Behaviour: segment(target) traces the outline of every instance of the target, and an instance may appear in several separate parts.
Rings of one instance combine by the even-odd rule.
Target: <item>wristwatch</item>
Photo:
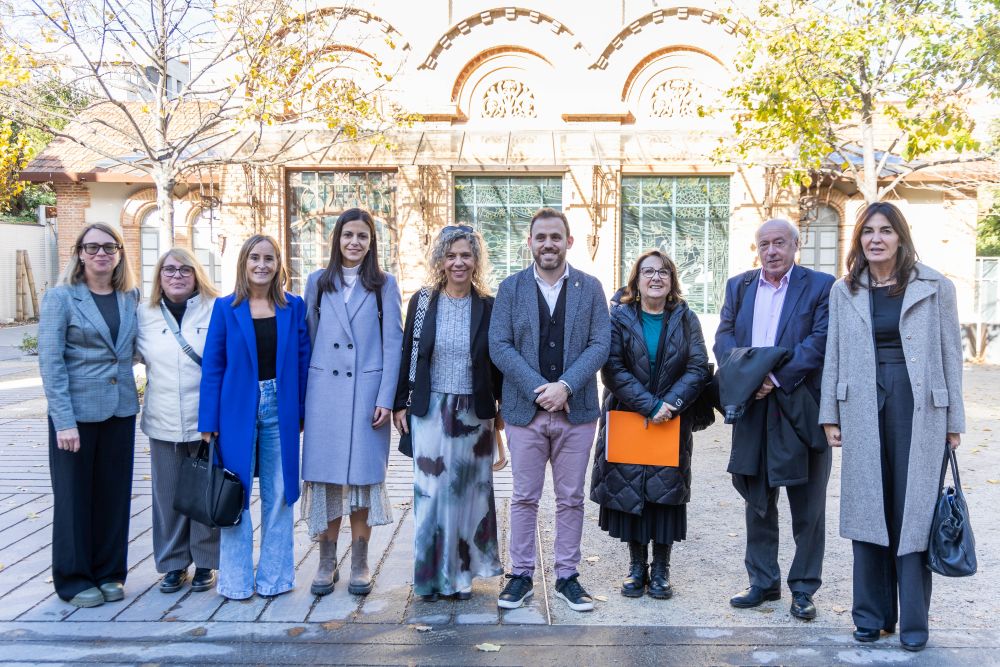
[[[569,396],[570,397],[574,394],[572,387],[564,380],[561,379],[557,381],[564,386],[566,388],[568,397]]]

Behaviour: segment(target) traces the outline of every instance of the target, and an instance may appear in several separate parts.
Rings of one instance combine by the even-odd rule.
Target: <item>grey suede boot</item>
[[[372,589],[373,585],[367,561],[368,549],[368,541],[364,538],[360,537],[352,541],[351,554],[351,576],[348,588],[349,593],[357,595],[368,595]]]
[[[337,558],[337,541],[319,540],[320,556],[317,571],[311,586],[311,593],[318,596],[326,595],[334,591],[335,584],[339,579],[339,574]]]

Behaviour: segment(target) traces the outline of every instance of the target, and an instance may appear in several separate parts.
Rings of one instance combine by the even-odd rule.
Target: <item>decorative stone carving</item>
[[[482,116],[486,118],[537,118],[534,95],[530,88],[523,83],[512,79],[505,79],[494,83],[484,93],[482,103]]]
[[[652,93],[650,115],[654,117],[696,117],[698,113],[698,107],[706,103],[706,91],[701,87],[686,79],[670,79],[660,84]]]

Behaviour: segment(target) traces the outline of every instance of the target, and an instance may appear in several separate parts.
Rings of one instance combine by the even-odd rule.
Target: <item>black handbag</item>
[[[939,486],[941,490],[934,512],[927,552],[927,567],[932,571],[943,576],[954,577],[972,576],[977,570],[977,561],[975,551],[975,541],[969,517],[968,507],[961,487],[955,451],[948,446],[949,454],[943,462]],[[945,476],[949,463],[952,471],[954,486],[945,486]]]
[[[243,486],[238,476],[217,463],[217,437],[212,435],[208,443],[202,443],[197,456],[187,458],[182,462],[175,491],[173,506],[174,510],[198,522],[210,527],[228,527],[237,525],[242,517],[244,498]]]

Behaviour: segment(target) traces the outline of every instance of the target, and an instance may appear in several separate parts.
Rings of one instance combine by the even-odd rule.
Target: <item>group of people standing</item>
[[[579,612],[595,606],[579,578],[586,475],[592,465],[590,498],[600,506],[599,527],[628,545],[630,565],[620,591],[626,597],[669,598],[672,544],[686,539],[696,407],[709,398],[734,426],[729,472],[746,505],[748,588],[729,602],[747,608],[781,598],[776,497],[786,487],[796,548],[788,575],[792,616],[814,619],[823,563],[826,489],[834,447],[842,447],[841,534],[854,541],[854,638],[871,642],[900,623],[902,647],[918,651],[926,642],[931,579],[923,563],[942,460],[964,429],[961,386],[962,355],[954,287],[948,279],[918,261],[907,223],[896,206],[880,202],[859,215],[842,280],[795,264],[799,231],[785,220],[768,220],[755,234],[761,267],[729,280],[713,352],[720,368],[713,374],[699,320],[684,300],[675,262],[659,249],[642,253],[609,308],[601,283],[565,261],[574,239],[564,213],[547,207],[534,213],[527,241],[534,263],[505,279],[492,297],[489,260],[482,235],[466,224],[443,227],[430,247],[428,280],[403,313],[397,280],[379,267],[375,222],[362,208],[344,211],[333,228],[328,265],[308,277],[303,298],[286,291],[288,278],[277,241],[261,234],[247,239],[239,254],[234,292],[221,298],[194,255],[177,247],[160,257],[149,302],[141,304],[118,231],[99,223],[80,232],[60,285],[45,294],[39,328],[40,367],[49,407],[50,462],[54,496],[53,582],[59,597],[84,608],[124,597],[137,391],[131,365],[138,359],[148,368],[141,427],[151,440],[154,558],[165,594],[183,589],[193,563],[192,591],[212,589],[230,599],[279,595],[294,587],[293,506],[302,490],[301,516],[320,553],[311,593],[330,594],[339,580],[338,540],[344,516],[351,525],[349,592],[366,595],[373,586],[367,555],[372,527],[394,522],[385,480],[393,425],[414,461],[414,593],[426,600],[471,597],[473,578],[501,575],[492,466],[499,431],[506,431],[513,469],[508,572],[498,606],[519,608],[533,593],[538,508],[548,465],[555,495],[555,595]],[[238,525],[213,530],[173,510],[178,466],[216,436],[222,463],[244,482],[244,511]],[[654,423],[679,419],[679,464],[671,467],[608,462],[608,414],[611,409],[638,413]],[[259,478],[261,527],[255,568],[250,505],[253,478]]]

